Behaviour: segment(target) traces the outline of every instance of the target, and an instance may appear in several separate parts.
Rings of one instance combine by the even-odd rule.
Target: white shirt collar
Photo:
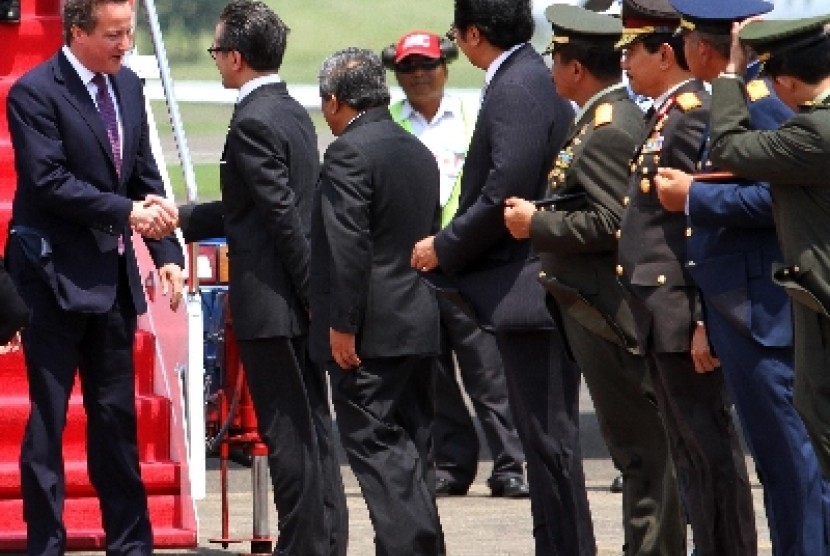
[[[484,82],[488,87],[495,74],[507,58],[517,50],[527,43],[520,43],[503,52],[491,63],[486,72]]]
[[[95,75],[95,73],[85,67],[78,59],[67,45],[63,45],[62,51],[86,87],[88,85]]]
[[[436,122],[446,115],[459,115],[462,113],[461,100],[458,96],[443,94],[438,110],[432,120],[427,123],[425,117],[414,109],[408,100],[404,99],[401,111],[401,116],[403,119],[410,120],[417,114],[428,124]]]
[[[267,74],[269,75],[260,76],[248,81],[240,87],[238,96],[236,102],[238,104],[246,97],[256,89],[267,84],[278,83],[282,80],[281,79],[278,74]]]

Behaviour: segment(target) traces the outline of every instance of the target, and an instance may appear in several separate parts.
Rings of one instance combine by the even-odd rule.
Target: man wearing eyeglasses
[[[181,207],[182,228],[187,241],[226,234],[230,258],[229,302],[240,354],[256,413],[259,433],[269,449],[268,461],[279,522],[279,534],[275,555],[346,556],[348,525],[343,484],[334,452],[327,388],[322,368],[308,361],[310,225],[313,193],[320,169],[316,134],[307,111],[288,93],[286,84],[279,76],[289,29],[263,1],[233,0],[221,13],[210,51],[225,87],[240,90],[220,163],[221,202]]]
[[[485,71],[485,87],[479,115],[464,165],[459,208],[454,219],[437,234],[419,241],[413,249],[411,264],[425,273],[424,278],[440,287],[440,280],[453,283],[475,312],[480,325],[492,328],[504,364],[509,398],[519,434],[525,450],[537,556],[591,556],[597,553],[585,490],[578,426],[579,372],[566,355],[561,336],[545,306],[545,293],[536,278],[540,267],[532,260],[530,240],[514,240],[503,222],[504,202],[510,197],[540,199],[547,186],[547,174],[574,117],[570,103],[557,94],[543,59],[529,44],[534,25],[529,0],[455,0],[453,24],[449,35],[473,65]]]
[[[464,388],[478,417],[492,456],[493,468],[488,483],[492,496],[514,498],[528,497],[529,491],[523,477],[524,454],[509,407],[503,367],[494,338],[480,329],[474,320],[445,298],[439,297],[443,349],[436,361],[435,386],[435,419],[432,429],[436,471],[436,495],[465,495],[477,474],[479,454],[478,436],[457,380],[453,355],[457,361]],[[413,31],[402,36],[397,42],[383,50],[381,57],[386,67],[392,70],[406,97],[391,104],[389,110],[394,121],[419,138],[435,156],[441,175],[439,200],[442,208],[442,226],[450,222],[458,207],[462,168],[478,111],[478,101],[471,102],[445,91],[448,75],[448,64],[457,58],[458,48],[451,40],[423,31]]]

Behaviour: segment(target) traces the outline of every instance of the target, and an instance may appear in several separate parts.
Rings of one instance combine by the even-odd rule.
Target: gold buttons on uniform
[[[643,193],[646,194],[649,192],[651,185],[650,180],[647,178],[643,178],[640,183],[640,188]]]
[[[657,278],[657,282],[659,285],[663,285],[666,283],[666,279],[665,275],[659,275]]]
[[[624,269],[622,265],[617,265],[616,268],[616,272],[618,276],[622,276],[624,273]]]

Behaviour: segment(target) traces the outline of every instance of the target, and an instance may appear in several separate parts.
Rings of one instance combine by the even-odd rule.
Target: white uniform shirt
[[[442,207],[448,202],[455,182],[462,169],[468,146],[469,137],[465,125],[465,115],[468,121],[474,122],[476,114],[463,111],[475,111],[468,106],[462,106],[461,98],[445,94],[435,116],[428,122],[423,115],[415,111],[407,100],[403,101],[401,117],[409,122],[413,134],[433,153],[440,171],[440,203]]]

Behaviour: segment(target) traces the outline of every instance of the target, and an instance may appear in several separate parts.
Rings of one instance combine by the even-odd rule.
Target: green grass
[[[288,83],[316,83],[320,65],[325,58],[336,50],[350,46],[358,46],[378,52],[408,31],[415,29],[424,29],[440,34],[446,32],[452,19],[453,0],[352,0],[348,2],[341,0],[266,0],[291,29],[285,59],[280,74]],[[196,62],[171,62],[171,70],[175,79],[186,80],[205,80],[218,79],[217,71],[209,55],[205,52]],[[465,87],[479,87],[483,79],[483,73],[471,65],[462,55],[451,67],[450,86]],[[195,41],[205,45],[201,52],[210,45],[213,32],[212,26],[199,36],[164,36],[170,51],[175,51],[175,43],[183,41]],[[148,52],[151,48],[146,38],[138,44],[141,51]],[[394,77],[389,73],[390,84],[394,84]]]
[[[203,163],[194,165],[194,171],[198,187],[199,201],[206,201],[219,199],[221,195],[219,185],[219,168],[218,164],[211,164]],[[183,173],[179,164],[168,164],[167,168],[174,194],[174,198],[181,203],[187,201],[187,195],[185,190]]]

